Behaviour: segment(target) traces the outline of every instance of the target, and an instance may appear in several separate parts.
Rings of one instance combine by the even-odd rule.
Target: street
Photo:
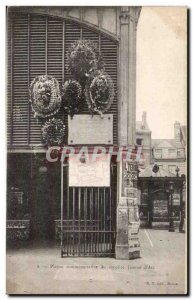
[[[186,235],[178,232],[169,232],[166,230],[160,230],[140,229],[141,258],[133,260],[117,260],[113,258],[96,258],[86,257],[80,258],[74,257],[60,258],[60,245],[28,245],[14,249],[7,249],[7,293],[12,294],[106,294],[175,294],[177,293],[182,294],[186,293],[186,268],[185,253]]]

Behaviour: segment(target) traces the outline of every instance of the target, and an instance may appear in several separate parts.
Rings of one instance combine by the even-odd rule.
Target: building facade
[[[147,123],[146,112],[144,112],[142,116],[142,121],[136,121],[136,144],[142,147],[141,159],[139,165],[139,181],[138,183],[140,203],[139,210],[141,227],[160,228],[169,228],[170,220],[172,219],[177,227],[183,222],[184,214],[184,209],[186,200],[185,189],[186,163],[186,126],[182,126],[177,120],[174,125],[174,139],[151,139],[151,132]],[[172,193],[172,211],[173,217],[171,217],[171,204],[170,206],[171,197],[168,188],[171,184],[173,188]]]
[[[174,124],[174,139],[152,139],[152,149],[153,161],[161,168],[170,172],[174,174],[176,173],[176,168],[179,168],[179,174],[186,174],[186,139],[185,126],[181,126],[181,125],[177,120]]]
[[[179,176],[179,174],[174,175],[174,174],[159,167],[155,164],[153,168],[150,166],[140,172],[139,177],[138,183],[138,187],[140,191],[140,207],[139,205],[140,223],[141,227],[153,228],[158,229],[170,229],[173,231],[177,230],[182,231],[182,227],[184,226],[186,199],[184,192],[185,192],[185,184],[186,180],[185,176]]]
[[[136,111],[136,43],[137,25],[141,7],[9,7],[7,11],[7,167],[7,236],[8,240],[30,239],[39,240],[60,238],[61,242],[61,256],[69,255],[112,256],[121,259],[139,257],[140,253],[138,230],[139,224],[136,185],[137,166],[133,163],[125,164],[122,160],[116,163],[113,155],[108,165],[104,162],[98,162],[95,166],[87,164],[85,158],[81,156],[78,164],[73,165],[68,156],[66,160],[54,159],[48,161],[46,154],[49,148],[45,141],[45,134],[48,139],[48,126],[55,121],[54,130],[60,135],[63,129],[58,133],[58,128],[62,125],[65,129],[64,144],[71,147],[75,153],[81,147],[86,145],[90,156],[93,152],[93,146],[103,145],[106,149],[110,146],[122,147],[135,145]],[[84,40],[94,44],[98,52],[103,58],[106,73],[101,78],[111,78],[114,92],[111,98],[112,102],[102,119],[96,112],[91,118],[86,96],[81,97],[82,105],[80,111],[72,117],[61,105],[54,114],[54,121],[42,114],[42,106],[48,110],[51,104],[46,102],[49,98],[43,94],[50,93],[53,101],[60,103],[59,91],[65,82],[74,79],[69,72],[68,52],[72,44],[81,46]],[[53,96],[48,87],[42,89],[42,84],[38,85],[39,93],[43,100],[38,118],[34,106],[38,104],[30,101],[29,90],[32,95],[31,87],[41,76],[56,83],[58,89]],[[102,167],[105,174],[101,178],[101,182],[97,181],[96,170],[100,171]],[[79,181],[75,182],[74,173],[79,171]],[[62,154],[58,148],[57,157]],[[81,86],[83,91],[86,86]]]
[[[143,112],[142,121],[136,121],[136,144],[142,147],[141,163],[140,166],[143,169],[147,167],[152,166],[156,164],[162,169],[175,175],[176,173],[176,169],[179,168],[179,174],[182,175],[182,174],[186,175],[187,171],[186,170],[186,126],[182,125],[176,121],[174,124],[174,139],[151,139],[151,131],[149,128],[147,121],[147,116],[146,112]]]

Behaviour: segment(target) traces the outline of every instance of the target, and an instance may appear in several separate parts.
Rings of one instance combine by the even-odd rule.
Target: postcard
[[[6,80],[7,94],[6,105],[7,151],[6,278],[6,293],[12,295],[187,295],[187,211],[188,207],[187,188],[187,52],[188,8],[175,6],[140,6],[7,6],[6,11]]]

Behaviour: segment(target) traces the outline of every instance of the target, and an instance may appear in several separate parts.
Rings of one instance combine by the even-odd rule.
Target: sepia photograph
[[[188,290],[188,172],[187,168],[188,148],[187,94],[188,76],[188,7],[184,6],[5,6],[6,22],[6,196],[6,294],[13,295],[188,295]]]

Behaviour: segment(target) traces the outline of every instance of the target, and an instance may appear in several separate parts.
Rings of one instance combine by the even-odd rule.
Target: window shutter
[[[12,35],[12,23],[10,19],[10,17],[7,22],[7,142],[8,146],[10,146],[12,142],[12,128],[11,124],[12,116],[12,75],[12,40],[13,42]]]
[[[13,44],[12,53],[13,57],[12,66],[12,85],[13,90],[12,97],[12,133],[12,141],[13,145],[27,145],[28,141],[28,83],[29,85],[28,78],[28,15],[15,15],[13,22],[13,35],[12,46]]]
[[[101,51],[104,57],[105,64],[105,68],[106,72],[110,75],[113,81],[115,90],[115,95],[113,103],[109,111],[109,112],[113,114],[113,136],[114,144],[117,144],[118,140],[118,108],[117,89],[117,46],[115,42],[107,38],[106,36],[102,35],[101,38]]]
[[[46,28],[46,18],[41,16],[31,15],[30,16],[30,20],[29,24],[30,30],[30,35],[29,39],[30,45],[29,44],[30,50],[29,68],[29,72],[30,84],[32,81],[36,76],[43,75],[47,73],[46,50],[46,35],[47,31]],[[43,123],[41,119],[34,118],[34,113],[32,109],[30,104],[30,136],[29,143],[32,145],[41,143],[41,128]]]
[[[117,42],[108,37],[102,33],[93,30],[78,23],[63,19],[33,14],[17,14],[8,17],[7,36],[8,61],[7,68],[7,86],[8,90],[7,95],[7,107],[8,111],[7,116],[7,131],[8,145],[17,148],[23,149],[35,145],[41,145],[42,141],[41,127],[45,120],[34,118],[34,113],[29,102],[29,87],[31,82],[36,76],[46,74],[54,76],[59,82],[61,88],[62,82],[68,80],[71,76],[68,71],[66,58],[68,49],[73,42],[81,38],[85,39],[89,39],[96,43],[103,54],[107,73],[111,76],[115,87],[115,92],[117,89]],[[115,145],[117,141],[117,95],[116,93],[113,104],[108,113],[113,113],[114,117],[113,132]],[[67,115],[61,110],[56,116],[62,119],[67,126]],[[85,101],[82,113],[88,113],[88,109]]]

